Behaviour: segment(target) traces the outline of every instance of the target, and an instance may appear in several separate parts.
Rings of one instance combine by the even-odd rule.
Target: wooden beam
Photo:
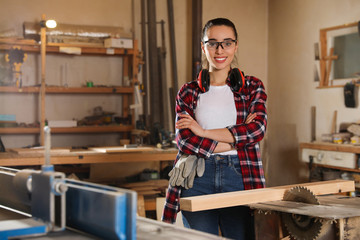
[[[321,30],[320,31],[320,85],[319,85],[320,87],[327,86],[326,84],[325,86],[326,67],[326,60],[324,60],[328,57],[327,54],[327,31]]]
[[[45,78],[46,60],[46,27],[42,25],[41,30],[41,51],[40,49],[41,55],[41,76],[40,97],[40,145],[44,147],[44,138],[45,140],[44,131],[46,117],[45,108],[45,96],[46,82]],[[46,20],[45,14],[42,14],[42,21]]]
[[[213,194],[192,197],[182,198],[180,200],[180,204],[181,210],[190,211],[199,211],[243,205],[272,201],[282,200],[285,192],[290,189],[296,186],[300,186],[305,187],[311,191],[316,195],[333,194],[335,193],[355,191],[355,186],[354,181],[342,180],[333,180],[329,181],[324,181],[290,185],[268,188],[240,191],[223,193]]]
[[[333,27],[323,28],[320,30],[327,31],[336,30],[346,28],[352,27],[356,27],[358,24],[358,22],[352,22],[354,23],[349,23],[341,25],[335,26]]]

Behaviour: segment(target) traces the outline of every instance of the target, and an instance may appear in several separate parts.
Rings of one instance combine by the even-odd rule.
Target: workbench
[[[345,152],[360,154],[360,145],[346,144],[341,144],[322,142],[313,142],[311,143],[300,143],[300,150],[307,148],[311,149],[324,150],[332,151]]]
[[[113,153],[100,152],[89,149],[90,150],[73,150],[66,152],[51,152],[51,164],[55,165],[70,164],[85,164],[108,163],[135,162],[167,161],[174,161],[176,157],[177,151],[175,148],[162,150],[164,149],[153,148],[152,150],[144,151],[137,151],[133,149],[131,152],[111,152]],[[38,153],[21,154],[7,150],[8,151],[0,154],[0,166],[28,166],[43,165],[45,161],[44,158],[44,154]]]
[[[300,143],[299,149],[300,149],[301,160],[309,164],[310,171],[310,175],[309,180],[332,180],[327,177],[334,178],[339,178],[343,174],[350,179],[354,179],[356,183],[356,188],[360,187],[359,183],[360,177],[360,146],[351,144],[340,144],[320,142],[315,142],[311,143]]]

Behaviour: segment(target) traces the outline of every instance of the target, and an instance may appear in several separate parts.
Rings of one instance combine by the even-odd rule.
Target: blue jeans
[[[183,220],[184,226],[190,228],[209,233],[219,235],[219,227],[223,236],[228,238],[249,240],[253,238],[253,219],[249,208],[244,206],[239,206],[235,207],[232,207],[193,212],[186,211],[182,211]],[[182,190],[181,197],[186,197],[210,194],[244,190],[242,177],[239,160],[237,155],[212,155],[211,157],[205,160],[205,172],[203,176],[195,178],[193,188],[187,190],[183,188]]]

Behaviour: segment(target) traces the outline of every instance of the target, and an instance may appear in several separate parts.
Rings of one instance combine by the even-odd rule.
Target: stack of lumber
[[[156,180],[152,180],[140,182],[129,183],[121,185],[122,188],[126,188],[137,192],[138,194],[138,214],[141,216],[145,216],[145,211],[155,211],[156,209],[156,198],[160,196],[164,196],[167,188],[168,186],[168,180],[164,179],[160,179]]]

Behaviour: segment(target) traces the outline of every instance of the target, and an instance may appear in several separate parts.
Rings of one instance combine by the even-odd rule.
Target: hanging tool
[[[18,46],[13,46],[5,56],[6,63],[7,62],[9,62],[12,68],[12,71],[15,75],[16,86],[21,88],[22,86],[22,80],[21,76],[22,74],[21,69],[21,65],[25,62],[27,58],[27,54]]]

